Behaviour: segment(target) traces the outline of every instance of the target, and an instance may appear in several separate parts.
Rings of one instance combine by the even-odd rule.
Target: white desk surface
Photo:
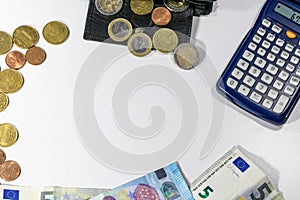
[[[8,159],[17,161],[23,170],[19,178],[8,183],[18,185],[33,185],[37,186],[50,185],[111,188],[119,185],[143,174],[121,172],[122,166],[115,170],[105,164],[97,161],[84,147],[78,134],[74,120],[73,101],[73,95],[76,79],[83,64],[88,57],[100,44],[96,42],[83,40],[83,35],[88,5],[88,0],[60,0],[44,1],[30,0],[24,1],[16,0],[14,1],[2,1],[0,8],[0,29],[11,34],[15,28],[21,25],[30,25],[36,28],[40,34],[44,25],[49,21],[58,20],[66,23],[70,30],[70,36],[64,44],[57,46],[50,45],[41,37],[38,44],[47,51],[47,60],[40,66],[32,66],[28,64],[19,71],[24,75],[25,82],[23,88],[16,93],[9,95],[10,103],[7,109],[0,114],[1,123],[7,122],[15,124],[20,134],[19,140],[13,146],[4,148]],[[199,159],[199,147],[202,140],[198,138],[178,159],[180,166],[190,183],[205,169],[233,146],[239,145],[262,161],[274,171],[273,175],[277,182],[280,190],[288,200],[295,199],[299,196],[297,187],[300,183],[300,172],[298,164],[300,164],[300,133],[300,106],[297,106],[289,121],[282,127],[276,130],[259,123],[239,109],[226,104],[223,125],[216,144],[205,158]],[[212,13],[208,16],[202,16],[194,20],[194,24],[197,28],[195,37],[203,43],[207,54],[219,73],[221,73],[242,39],[253,23],[264,1],[258,0],[218,0]],[[146,124],[150,122],[146,115],[150,111],[141,107],[142,113],[132,114],[137,123]],[[5,67],[4,56],[0,56],[0,64],[3,71]],[[157,156],[158,162],[164,164],[166,158]],[[108,130],[115,124],[108,124],[109,119],[104,129]],[[99,55],[99,60],[105,56],[106,51],[102,48],[102,55]],[[140,112],[137,108],[133,106],[133,112]],[[118,155],[111,155],[114,159],[118,159]],[[145,166],[144,170],[155,170]],[[199,112],[204,116],[212,114]],[[164,102],[164,95],[159,98]],[[116,136],[117,143],[122,143]],[[199,105],[203,104],[200,97]],[[143,98],[138,95],[137,99]],[[13,49],[18,49],[15,45]],[[142,116],[139,120],[137,116]]]

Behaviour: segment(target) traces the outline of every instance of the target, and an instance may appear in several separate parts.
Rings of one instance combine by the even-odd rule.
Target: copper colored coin
[[[0,165],[0,176],[3,180],[8,181],[12,181],[19,177],[20,173],[21,173],[21,169],[18,163],[14,161],[10,160],[8,161],[6,161]]]
[[[0,149],[0,165],[5,162],[6,158],[6,155],[4,151]]]
[[[6,55],[5,60],[6,63],[9,68],[17,70],[21,68],[25,65],[26,61],[25,55],[22,52],[18,51],[12,51],[10,52]]]
[[[26,55],[25,55],[28,62],[29,63],[33,65],[38,65],[42,63],[43,63],[46,58],[46,53],[42,48],[35,46],[30,48],[26,51]]]
[[[151,18],[154,23],[159,26],[163,26],[169,24],[169,23],[171,20],[171,13],[167,8],[163,7],[158,7],[156,8],[152,11]]]

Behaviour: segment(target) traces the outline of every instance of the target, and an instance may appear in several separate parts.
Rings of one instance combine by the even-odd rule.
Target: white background
[[[0,121],[15,124],[21,136],[15,145],[4,149],[7,155],[7,159],[17,161],[22,169],[21,177],[9,184],[38,186],[47,185],[53,185],[83,187],[94,187],[109,188],[117,186],[141,175],[120,172],[112,169],[96,161],[83,147],[77,134],[73,114],[73,93],[75,81],[82,64],[88,56],[100,43],[83,40],[83,34],[88,5],[88,0],[59,0],[45,1],[29,0],[25,1],[17,0],[14,1],[1,1],[0,8],[0,30],[5,31],[12,34],[15,28],[21,25],[30,25],[34,27],[41,33],[44,25],[53,20],[58,20],[66,23],[70,30],[70,36],[64,44],[57,46],[49,44],[41,37],[37,45],[45,49],[47,53],[47,60],[41,66],[32,66],[28,64],[19,71],[24,75],[25,82],[23,88],[16,93],[9,95],[10,103],[7,109],[0,114]],[[288,200],[297,198],[300,175],[299,169],[300,159],[299,152],[300,138],[299,129],[300,109],[298,105],[287,124],[277,130],[259,123],[239,109],[226,104],[226,115],[221,136],[212,152],[203,161],[197,158],[183,156],[179,162],[189,182],[193,180],[214,161],[235,145],[239,145],[260,159],[275,172],[273,175],[277,182],[280,189]],[[252,26],[258,13],[264,2],[259,0],[219,0],[215,5],[213,13],[208,16],[202,16],[194,20],[194,25],[197,29],[195,37],[204,43],[207,53],[220,73],[221,73],[245,34]],[[0,58],[0,63],[2,70],[6,68],[3,54]]]

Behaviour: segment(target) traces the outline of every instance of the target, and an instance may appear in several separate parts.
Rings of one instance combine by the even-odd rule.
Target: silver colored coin
[[[200,53],[196,46],[194,44],[190,43],[183,43],[179,45],[178,45],[174,52],[174,60],[177,65],[181,68],[187,70],[191,69],[195,67],[200,64]]]
[[[164,4],[170,11],[177,12],[182,12],[188,9],[190,5],[190,3],[185,0],[164,0]]]
[[[140,33],[136,33],[131,36],[128,41],[128,48],[131,53],[136,56],[141,57],[145,56],[151,52],[152,47],[152,43],[151,39],[147,34],[139,32]]]
[[[118,13],[122,8],[123,4],[123,0],[95,0],[95,5],[97,10],[102,14],[107,16],[112,15],[114,15]]]
[[[117,18],[113,20],[112,20],[108,26],[108,34],[112,40],[119,42],[122,42],[126,40],[131,36],[132,32],[133,32],[131,23],[128,20],[124,18]]]

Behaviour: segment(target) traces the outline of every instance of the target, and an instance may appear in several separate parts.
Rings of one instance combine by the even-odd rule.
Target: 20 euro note
[[[109,191],[91,199],[92,200],[155,200],[164,200],[162,199],[171,200],[194,200],[190,190],[179,168],[178,164],[175,162],[167,166],[133,180]]]
[[[244,155],[238,147],[234,147],[214,163],[195,180],[191,183],[190,188],[195,199],[204,200],[202,199],[213,200],[276,200],[285,200],[281,194],[272,184],[264,172],[250,159]]]

